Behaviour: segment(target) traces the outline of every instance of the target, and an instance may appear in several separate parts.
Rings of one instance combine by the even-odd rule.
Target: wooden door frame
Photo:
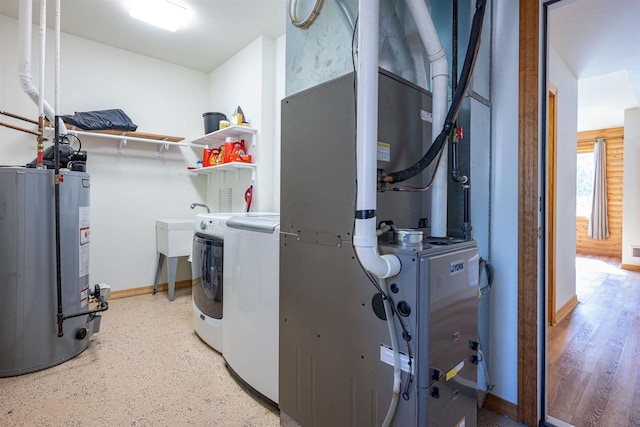
[[[542,200],[539,200],[539,163],[540,79],[540,9],[542,0],[519,0],[519,62],[518,155],[518,311],[518,391],[517,420],[530,426],[537,426],[542,412],[539,405],[541,369],[539,348],[541,343],[539,332],[540,317],[538,281],[539,265],[539,211]]]
[[[547,176],[547,264],[547,321],[548,325],[554,325],[557,323],[556,298],[556,221],[557,167],[557,105],[558,89],[551,81],[547,81],[547,115],[548,123],[546,135],[547,135],[547,166],[546,170]]]
[[[530,426],[537,426],[546,415],[545,401],[546,373],[546,306],[544,302],[546,291],[544,284],[539,285],[539,271],[545,272],[545,256],[540,257],[539,247],[545,253],[545,239],[539,240],[543,236],[539,216],[546,208],[544,194],[545,181],[539,175],[540,148],[545,146],[545,135],[539,128],[546,123],[546,107],[540,104],[540,99],[546,99],[547,57],[547,15],[549,6],[563,0],[519,0],[519,56],[518,163],[519,171],[518,192],[518,346],[518,392],[517,421]]]

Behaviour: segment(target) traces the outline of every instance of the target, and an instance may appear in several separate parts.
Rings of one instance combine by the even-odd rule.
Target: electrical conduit
[[[400,270],[400,260],[394,255],[380,255],[378,251],[376,232],[377,180],[376,174],[377,156],[378,102],[378,51],[379,29],[379,1],[359,0],[358,50],[357,81],[356,160],[357,193],[355,226],[353,244],[358,258],[364,269],[379,278],[386,278],[398,274]]]
[[[428,8],[423,0],[406,0],[407,5],[413,17],[431,65],[432,87],[433,98],[432,107],[432,141],[436,141],[444,125],[448,108],[448,81],[449,75],[448,62],[446,58],[446,53],[440,41]],[[436,237],[447,237],[447,151],[445,148],[442,153],[441,161],[436,165],[441,165],[436,171],[433,181],[431,211],[431,236]]]

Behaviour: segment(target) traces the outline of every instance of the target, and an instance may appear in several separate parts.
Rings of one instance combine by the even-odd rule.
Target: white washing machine
[[[223,337],[223,263],[225,223],[228,218],[239,214],[229,213],[212,213],[210,214],[198,214],[196,217],[192,251],[192,296],[194,329],[200,338],[217,351],[222,353]]]
[[[279,214],[250,216],[234,216],[227,220],[225,234],[225,250],[223,279],[225,284],[225,303],[223,309],[223,315],[225,323],[223,339],[224,357],[231,370],[259,393],[276,404],[278,403],[278,357],[279,335],[279,225],[280,219]]]

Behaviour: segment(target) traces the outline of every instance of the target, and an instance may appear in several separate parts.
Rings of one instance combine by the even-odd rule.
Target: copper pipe
[[[2,122],[0,122],[0,126],[3,126],[9,128],[27,133],[38,136],[39,135],[38,132],[31,130],[23,128],[17,126]]]
[[[0,115],[4,115],[13,118],[28,122],[34,124],[38,124],[38,121],[36,121],[32,119],[26,118],[21,116],[6,112],[2,111],[0,111]]]
[[[38,129],[37,152],[37,168],[41,169],[43,166],[44,139],[44,115],[40,115],[38,122]]]

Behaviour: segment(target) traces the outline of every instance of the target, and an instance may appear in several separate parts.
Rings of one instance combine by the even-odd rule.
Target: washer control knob
[[[206,231],[207,224],[206,226],[206,221],[201,221],[200,225],[200,229],[204,231],[205,229]]]

